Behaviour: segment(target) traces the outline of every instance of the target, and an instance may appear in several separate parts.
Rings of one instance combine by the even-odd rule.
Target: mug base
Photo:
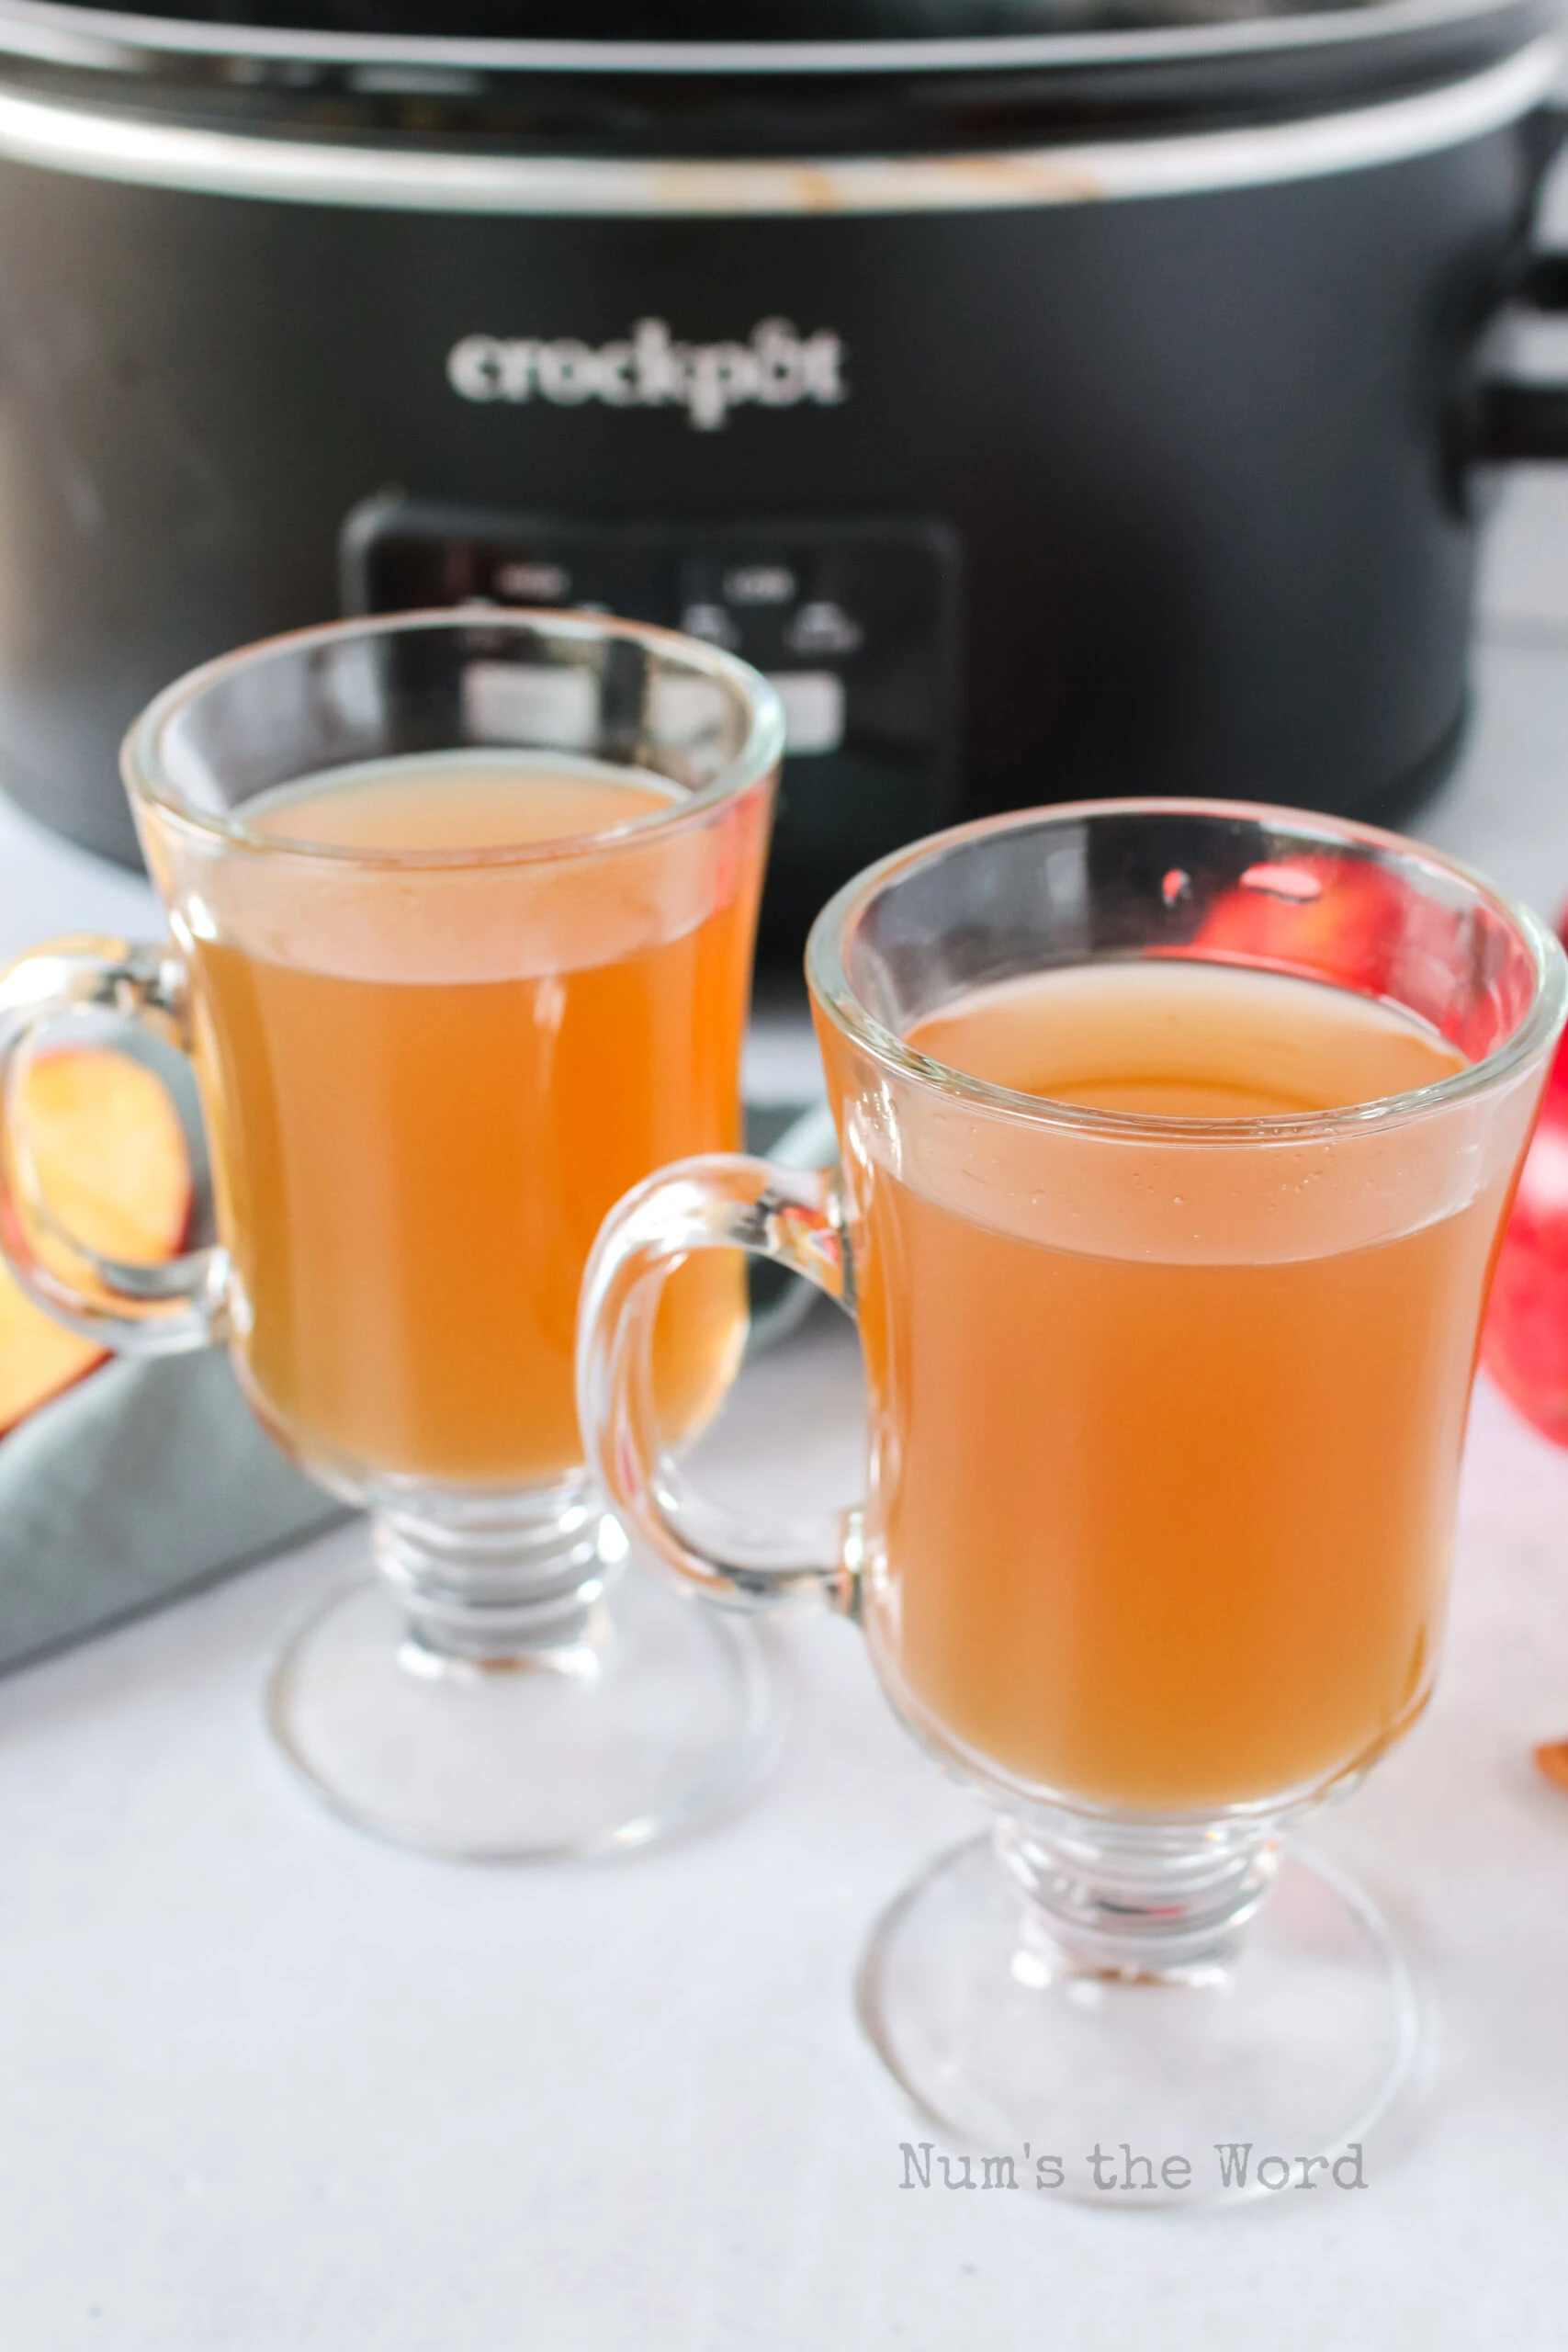
[[[1168,1975],[1136,1974],[1077,1961],[1041,1934],[1038,1917],[983,1837],[946,1854],[895,1898],[875,1926],[856,1979],[858,2018],[872,2044],[923,2124],[960,2154],[916,2139],[900,2144],[906,2188],[1012,2187],[1110,2208],[1206,2206],[1261,2200],[1286,2191],[1333,2195],[1366,2185],[1365,2141],[1409,2076],[1419,2041],[1419,2005],[1412,1979],[1376,1909],[1322,1860],[1288,1856],[1267,1903],[1230,1950]]]
[[[513,1658],[475,1660],[440,1656],[409,1638],[404,1616],[379,1577],[357,1577],[312,1608],[288,1637],[266,1686],[265,1718],[279,1749],[311,1792],[337,1815],[382,1840],[449,1859],[492,1861],[596,1857],[639,1848],[686,1827],[739,1796],[760,1770],[772,1746],[777,1709],[767,1658],[752,1626],[704,1609],[635,1570],[619,1577],[593,1610],[585,1640]]]

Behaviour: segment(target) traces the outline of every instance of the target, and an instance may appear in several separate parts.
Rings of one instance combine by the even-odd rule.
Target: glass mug
[[[1542,924],[1445,859],[1366,827],[1235,804],[1116,802],[1002,816],[914,845],[852,881],[817,920],[806,961],[842,1172],[807,1178],[746,1157],[699,1156],[647,1181],[614,1211],[589,1262],[579,1338],[579,1414],[604,1485],[635,1532],[710,1599],[744,1608],[815,1599],[860,1619],[884,1690],[921,1742],[998,1810],[994,1834],[940,1859],[880,1919],[858,1979],[862,2023],[907,2097],[949,2137],[1024,2165],[1024,2147],[1060,2154],[1081,2194],[1100,2194],[1083,2161],[1093,2147],[1140,2158],[1122,2202],[1195,2201],[1222,2142],[1298,2161],[1343,2149],[1382,2111],[1413,2054],[1411,1980],[1371,1905],[1323,1862],[1281,1853],[1287,1833],[1411,1725],[1430,1692],[1443,1612],[1463,1431],[1489,1274],[1564,1008],[1564,957]],[[1219,1117],[1069,1103],[964,1074],[931,1041],[976,991],[1041,975],[1144,987],[1150,958],[1201,1012],[1232,1019],[1260,985],[1358,1022],[1380,1002],[1416,1016],[1426,1082],[1337,1109]],[[870,1485],[863,1508],[795,1526],[742,1525],[695,1495],[662,1442],[648,1339],[669,1271],[704,1250],[740,1248],[796,1269],[855,1315],[868,1382]],[[1357,1012],[1301,979],[1374,1001]]]
[[[643,1841],[726,1794],[760,1749],[769,1706],[759,1651],[647,1577],[616,1577],[627,1546],[584,1470],[571,1388],[576,1292],[599,1220],[626,1186],[673,1154],[739,1141],[739,1069],[783,717],[767,683],[730,657],[662,631],[594,617],[495,612],[355,620],[244,649],[175,683],[128,736],[123,772],[173,945],[65,942],[23,959],[0,984],[0,1045],[7,1087],[0,1197],[6,1254],[34,1297],[82,1331],[128,1355],[225,1343],[255,1415],[314,1480],[369,1511],[374,1575],[333,1594],[288,1645],[269,1686],[268,1719],[285,1751],[318,1792],[355,1822],[399,1842],[469,1857],[599,1850]],[[72,1016],[107,1012],[146,1024],[194,1057],[213,1174],[218,1240],[155,1271],[108,1264],[59,1233],[36,1191],[18,1115],[17,1066]],[[686,1282],[659,1340],[664,1408],[694,1426],[723,1390],[745,1333],[739,1267]],[[308,813],[261,798],[310,779],[355,778],[367,763],[383,793],[379,832]],[[512,800],[486,801],[518,768],[603,828],[527,839]]]

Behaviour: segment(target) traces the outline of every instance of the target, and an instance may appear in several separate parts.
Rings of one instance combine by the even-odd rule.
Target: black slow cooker
[[[0,783],[48,822],[113,856],[134,856],[114,754],[129,717],[169,676],[224,647],[334,613],[468,600],[597,605],[682,627],[738,649],[780,681],[792,731],[767,920],[783,942],[850,870],[899,841],[969,812],[1098,792],[1211,792],[1396,816],[1441,774],[1461,733],[1477,515],[1488,458],[1568,454],[1568,392],[1507,379],[1497,337],[1511,304],[1562,302],[1563,270],[1530,253],[1530,212],[1557,136],[1551,18],[1537,0],[1395,0],[1297,10],[1261,0],[753,0],[744,16],[714,0],[310,0],[141,13],[0,0]]]

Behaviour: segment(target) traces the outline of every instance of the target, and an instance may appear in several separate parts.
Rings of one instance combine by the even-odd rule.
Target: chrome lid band
[[[969,154],[784,160],[649,160],[502,155],[331,143],[191,127],[80,107],[0,89],[0,158],[119,183],[291,202],[404,211],[569,217],[742,217],[968,212],[1148,198],[1253,187],[1371,168],[1456,146],[1517,120],[1544,96],[1559,71],[1558,40],[1543,36],[1484,73],[1420,94],[1347,111],[1254,128]]]
[[[825,75],[991,73],[1253,54],[1370,42],[1487,21],[1514,12],[1514,0],[1379,0],[1379,4],[1245,20],[1104,32],[878,40],[746,41],[515,40],[313,31],[211,24],[61,5],[59,0],[0,0],[0,53],[103,72],[155,70],[159,61],[245,59],[331,65],[406,66],[411,71],[598,75]]]

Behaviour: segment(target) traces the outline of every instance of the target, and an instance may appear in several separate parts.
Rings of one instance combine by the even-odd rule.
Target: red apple
[[[1393,993],[1393,975],[1408,946],[1409,911],[1396,888],[1373,862],[1304,853],[1286,860],[1258,863],[1214,899],[1189,951],[1208,958],[1231,956],[1259,964],[1315,974],[1340,986],[1374,996]]]
[[[1559,1047],[1548,1082],[1537,1129],[1522,1171],[1513,1211],[1501,1250],[1483,1342],[1483,1360],[1493,1380],[1529,1421],[1554,1442],[1568,1445],[1568,1041]]]

